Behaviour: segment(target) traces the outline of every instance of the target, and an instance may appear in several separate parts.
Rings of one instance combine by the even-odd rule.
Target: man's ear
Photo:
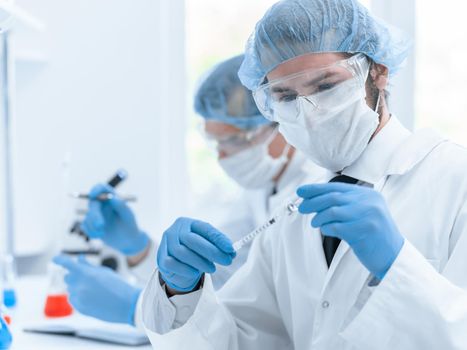
[[[387,67],[383,65],[375,63],[374,62],[371,66],[370,71],[370,75],[374,84],[378,90],[382,91],[386,89],[388,82],[389,78],[388,77],[389,71]]]

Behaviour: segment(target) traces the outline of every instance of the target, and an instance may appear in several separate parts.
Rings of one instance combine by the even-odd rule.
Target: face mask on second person
[[[269,146],[274,140],[278,133],[276,126],[269,137],[264,141],[250,146],[241,151],[219,159],[219,164],[228,175],[241,186],[247,189],[257,189],[266,187],[272,185],[273,181],[278,175],[288,161],[288,154],[290,147],[288,143],[284,148],[281,155],[277,158],[273,158],[269,153]]]
[[[369,66],[367,58],[360,53],[347,59],[319,69],[312,69],[274,80],[267,84],[260,87],[255,93],[255,98],[258,106],[266,117],[280,124],[280,131],[289,143],[306,154],[317,164],[334,172],[340,171],[356,161],[363,152],[377,128],[379,123],[379,115],[367,105],[365,83],[368,76]]]

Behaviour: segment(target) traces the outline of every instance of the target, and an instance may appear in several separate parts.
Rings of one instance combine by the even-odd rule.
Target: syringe
[[[302,198],[295,198],[292,200],[287,202],[284,206],[279,208],[277,212],[268,220],[258,227],[235,242],[233,243],[233,247],[236,252],[252,241],[261,233],[265,231],[278,222],[284,217],[292,214],[298,211],[298,207],[302,201]]]
[[[111,193],[103,193],[94,198],[95,199],[101,201],[107,201],[117,197],[117,196]],[[91,198],[89,194],[85,193],[73,192],[68,195],[72,198],[81,199],[85,199],[90,200]],[[135,196],[118,196],[119,199],[125,202],[135,202],[137,201],[137,197]]]

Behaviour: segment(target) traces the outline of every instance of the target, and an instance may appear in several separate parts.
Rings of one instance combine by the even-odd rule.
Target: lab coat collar
[[[407,173],[425,158],[435,148],[440,144],[448,140],[431,129],[421,129],[413,134],[403,127],[396,117],[392,116],[388,123],[375,137],[369,144],[367,148],[360,158],[353,164],[344,170],[342,174],[353,177],[362,181],[373,185],[380,184],[385,181],[379,181],[391,175],[401,175]],[[327,274],[323,289],[324,291],[343,258],[350,249],[349,245],[345,242],[341,242],[337,250]],[[375,190],[380,190],[377,185]]]
[[[376,134],[360,157],[351,165],[343,170],[342,174],[352,177],[369,184],[376,184],[385,176],[390,175],[388,172],[391,164],[393,164],[393,157],[397,149],[411,136],[411,132],[404,127],[395,116],[391,116],[387,124]],[[405,153],[411,161],[410,153]]]

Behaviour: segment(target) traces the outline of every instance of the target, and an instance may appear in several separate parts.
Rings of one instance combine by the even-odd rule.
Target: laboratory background
[[[11,318],[11,327],[18,340],[13,349],[62,349],[57,338],[32,338],[23,332],[25,318],[40,319],[53,284],[52,257],[62,250],[99,250],[103,247],[88,241],[73,226],[85,214],[87,201],[76,194],[87,193],[96,183],[108,181],[120,171],[119,194],[134,197],[130,205],[138,217],[138,223],[157,243],[165,230],[177,217],[191,215],[216,224],[223,218],[223,205],[234,201],[241,190],[218,166],[216,154],[200,132],[200,118],[193,109],[193,97],[202,75],[215,64],[242,52],[255,23],[275,1],[270,0],[56,0],[0,0],[0,12],[5,16],[12,15],[0,37],[1,80],[0,125],[0,239],[2,288],[14,290],[15,305],[4,312]],[[459,144],[467,146],[466,92],[467,70],[466,30],[462,25],[467,7],[463,1],[361,0],[373,13],[401,29],[412,39],[413,49],[404,69],[391,83],[389,103],[393,112],[407,128],[433,127]],[[91,340],[74,340],[67,348],[114,348]],[[37,346],[27,347],[32,340]]]

